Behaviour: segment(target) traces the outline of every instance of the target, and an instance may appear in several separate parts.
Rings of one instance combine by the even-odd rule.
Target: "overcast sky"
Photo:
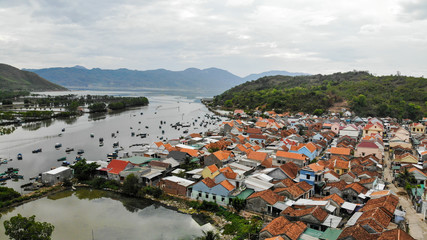
[[[331,73],[339,71],[364,70],[380,75],[400,73],[415,76],[427,75],[427,0],[359,0],[355,1],[337,0],[259,0],[174,0],[32,0],[0,0],[0,62],[23,68],[67,67],[81,65],[90,68],[116,69],[121,68],[144,70],[163,68],[171,70],[183,70],[190,67],[203,68],[215,67],[225,69],[239,76],[271,70],[283,70],[308,73]]]

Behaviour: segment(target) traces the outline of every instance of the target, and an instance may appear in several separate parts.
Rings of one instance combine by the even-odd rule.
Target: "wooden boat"
[[[55,146],[55,148],[59,148],[63,146],[62,145],[61,143],[56,143]]]
[[[75,150],[74,149],[74,148],[68,148],[64,151],[68,153]]]
[[[22,160],[23,158],[21,153],[20,152],[17,156],[18,161],[19,160]]]
[[[77,154],[81,155],[82,153],[83,155],[84,151],[83,149],[79,149],[77,152]]]
[[[33,153],[37,153],[42,152],[42,149],[40,148],[38,149],[36,149],[31,152]]]
[[[66,159],[66,157],[62,157],[58,159],[56,160],[58,161],[65,161]]]

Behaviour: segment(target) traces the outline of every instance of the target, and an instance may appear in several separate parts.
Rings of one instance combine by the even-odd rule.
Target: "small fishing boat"
[[[22,160],[23,158],[21,153],[18,153],[17,158],[18,160]]]
[[[94,138],[94,133],[91,133],[90,136],[92,138]]]
[[[59,148],[63,146],[62,145],[61,143],[56,143],[55,146],[55,148]]]
[[[10,176],[8,175],[3,175],[5,176],[0,176],[0,181],[5,181],[10,179]]]
[[[78,149],[77,154],[80,155],[84,153],[84,150],[82,149]]]
[[[75,159],[77,161],[83,160],[82,159],[81,155],[77,155]]]
[[[67,161],[63,161],[62,164],[62,166],[69,166],[70,164],[71,163]]]
[[[113,148],[118,147],[119,146],[119,142],[114,142],[113,144]]]
[[[105,140],[102,138],[103,137],[99,138],[99,142],[103,142]]]
[[[70,153],[68,152],[74,151],[74,148],[66,148],[65,152]]]
[[[62,132],[65,132],[65,128],[62,128]]]
[[[102,147],[104,145],[103,142],[100,142],[99,145],[99,147]]]
[[[38,153],[42,152],[42,149],[40,148],[38,149],[36,149],[31,152],[33,153]]]
[[[66,159],[66,157],[62,157],[58,159],[56,160],[58,161],[65,161]]]

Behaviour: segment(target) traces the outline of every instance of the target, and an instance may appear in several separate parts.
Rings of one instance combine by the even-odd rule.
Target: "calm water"
[[[84,149],[83,157],[89,160],[106,160],[106,155],[114,150],[113,143],[118,141],[124,152],[130,152],[138,147],[128,147],[133,144],[151,143],[163,136],[164,139],[172,139],[187,135],[182,132],[186,129],[175,130],[169,124],[179,122],[193,122],[196,118],[200,123],[206,113],[211,114],[205,106],[197,99],[170,95],[159,95],[155,93],[141,92],[109,92],[77,91],[71,93],[76,94],[135,96],[147,96],[150,102],[149,106],[134,109],[110,114],[86,114],[80,117],[66,120],[51,120],[26,124],[19,128],[9,135],[0,136],[0,157],[13,158],[12,162],[0,166],[0,173],[9,167],[16,167],[20,169],[20,174],[24,175],[24,179],[17,182],[8,180],[6,186],[11,187],[21,192],[20,185],[29,182],[29,178],[36,176],[40,173],[61,165],[56,159],[66,156],[69,163],[75,160],[77,149]],[[214,125],[207,125],[206,129],[197,124],[188,128],[189,132],[203,132],[209,129],[215,129]],[[148,134],[147,138],[131,137],[131,132]],[[99,137],[104,137],[104,146],[99,147]],[[24,160],[16,160],[17,153],[22,153]],[[42,153],[33,154],[32,150],[42,148]],[[64,151],[68,147],[76,150],[68,154]],[[54,148],[55,143],[61,143],[62,147],[58,149]],[[160,121],[166,121],[160,130]],[[111,137],[112,132],[117,134],[115,138]],[[89,133],[94,133],[95,137],[91,138]],[[48,93],[52,95],[58,95],[62,93]],[[71,94],[68,91],[61,94]],[[165,133],[161,134],[163,129]]]
[[[55,227],[52,238],[64,240],[73,239],[92,239],[92,230],[94,235],[94,239],[106,239],[110,240],[119,239],[191,239],[202,234],[201,227],[190,215],[179,213],[148,201],[143,201],[139,199],[129,198],[125,198],[112,193],[96,190],[81,189],[75,192],[67,191],[45,198],[25,204],[13,209],[6,213],[2,213],[0,231],[0,239],[6,239],[4,232],[3,221],[19,214],[28,217],[36,214],[36,221],[40,221],[52,223]]]

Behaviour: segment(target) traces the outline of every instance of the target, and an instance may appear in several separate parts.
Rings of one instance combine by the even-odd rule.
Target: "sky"
[[[368,71],[376,75],[400,74],[414,76],[427,76],[427,0],[360,0],[356,1],[336,0],[210,0],[62,0],[0,0],[0,62],[20,68],[38,68],[83,66],[87,68],[148,70],[161,68],[177,71],[192,67],[203,69],[213,67],[224,69],[240,76],[272,70],[282,70],[315,74],[325,74],[357,70]]]

